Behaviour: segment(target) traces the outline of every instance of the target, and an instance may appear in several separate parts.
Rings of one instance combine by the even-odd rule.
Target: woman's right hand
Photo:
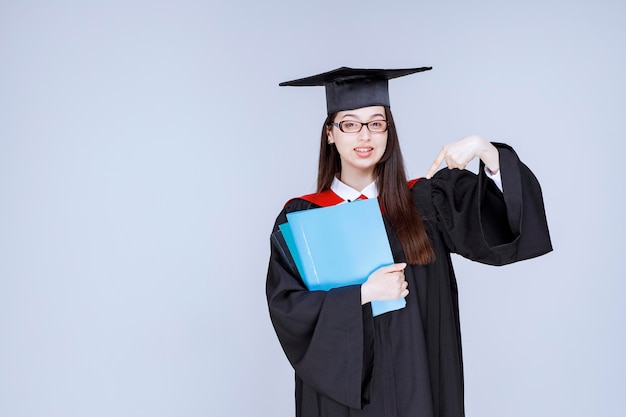
[[[405,263],[397,263],[379,268],[370,275],[365,283],[361,285],[361,294],[362,304],[366,304],[372,301],[376,301],[393,300],[406,297],[409,292],[407,288],[408,284],[404,275],[404,270],[408,264]]]

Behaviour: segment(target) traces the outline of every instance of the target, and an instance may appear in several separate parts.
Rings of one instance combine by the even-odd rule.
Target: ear
[[[333,132],[333,126],[327,126],[327,132],[328,144],[332,144],[336,141],[334,141]]]

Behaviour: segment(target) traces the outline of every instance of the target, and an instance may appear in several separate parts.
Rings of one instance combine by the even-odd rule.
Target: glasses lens
[[[353,133],[361,131],[362,125],[360,122],[353,121],[344,121],[339,124],[342,131],[348,133]]]
[[[387,130],[387,122],[384,120],[379,120],[375,121],[369,122],[368,127],[372,132],[383,132]]]

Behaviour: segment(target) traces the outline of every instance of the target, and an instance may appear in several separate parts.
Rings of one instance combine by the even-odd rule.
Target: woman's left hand
[[[445,159],[448,169],[458,168],[464,170],[468,163],[476,157],[479,157],[490,171],[495,174],[500,170],[498,149],[480,135],[471,135],[449,144],[445,145],[440,151],[426,175],[426,179],[430,179],[435,173]]]

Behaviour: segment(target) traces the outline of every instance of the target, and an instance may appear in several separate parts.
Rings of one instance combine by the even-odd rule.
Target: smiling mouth
[[[364,153],[370,152],[374,149],[371,147],[358,147],[353,149],[357,152]]]

